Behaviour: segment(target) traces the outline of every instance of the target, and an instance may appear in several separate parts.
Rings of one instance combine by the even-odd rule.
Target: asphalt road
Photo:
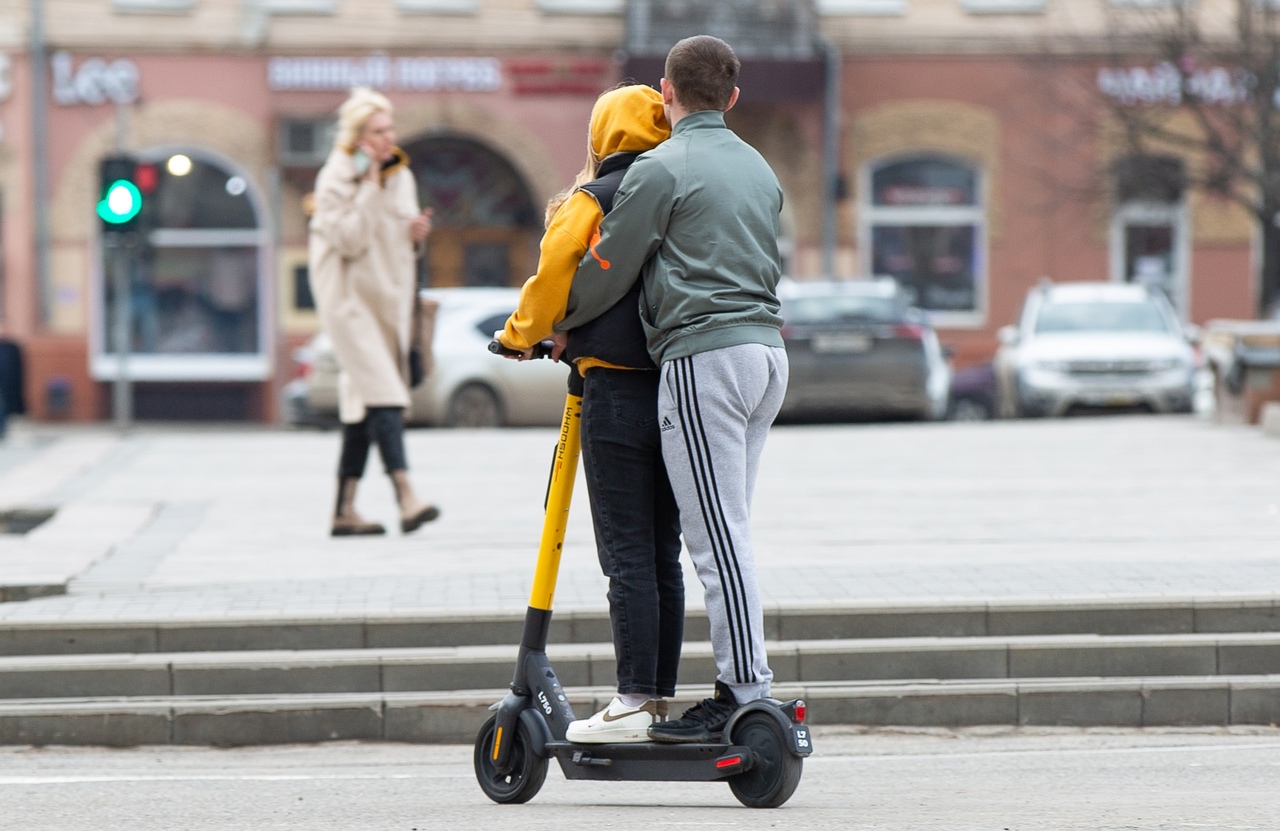
[[[1152,731],[999,728],[961,731],[878,732],[832,729],[815,731],[818,753],[807,762],[799,790],[788,804],[771,812],[741,808],[721,784],[568,782],[553,768],[541,793],[527,806],[496,806],[485,799],[472,778],[469,747],[347,743],[224,750],[201,748],[75,749],[0,748],[0,829],[19,831],[263,831],[267,829],[425,831],[429,829],[756,829],[890,829],[897,831],[1098,831],[1102,829],[1275,829],[1280,823],[1280,729]]]

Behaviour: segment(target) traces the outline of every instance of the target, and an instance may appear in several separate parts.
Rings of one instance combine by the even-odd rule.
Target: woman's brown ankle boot
[[[402,532],[407,534],[419,528],[424,524],[437,518],[440,513],[436,506],[420,502],[414,493],[410,484],[407,471],[399,470],[389,474],[395,489],[397,501],[400,507],[401,527]]]
[[[356,512],[354,507],[356,490],[360,480],[354,477],[339,478],[338,492],[331,530],[331,537],[350,536],[380,535],[385,534],[385,527],[378,523],[366,521]]]

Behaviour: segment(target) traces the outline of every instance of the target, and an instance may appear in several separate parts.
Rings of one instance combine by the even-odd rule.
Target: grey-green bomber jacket
[[[723,112],[712,110],[692,113],[679,120],[669,140],[636,159],[619,187],[612,208],[602,221],[599,236],[580,264],[572,283],[566,317],[554,328],[565,332],[604,313],[624,296],[638,275],[644,280],[640,308],[650,354],[657,363],[725,347],[753,343],[781,347],[779,304],[776,291],[781,272],[777,241],[783,193],[775,175],[763,158],[725,126]]]

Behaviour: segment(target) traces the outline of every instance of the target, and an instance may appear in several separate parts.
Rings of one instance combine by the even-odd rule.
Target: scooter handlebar
[[[550,357],[555,346],[553,340],[543,340],[533,347],[530,359],[541,359]],[[488,349],[491,353],[502,356],[514,356],[522,354],[522,350],[510,349],[494,338],[488,345]]]

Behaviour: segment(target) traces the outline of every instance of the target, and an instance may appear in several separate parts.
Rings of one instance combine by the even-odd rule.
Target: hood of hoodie
[[[631,85],[604,93],[594,105],[590,122],[591,147],[597,161],[619,152],[643,152],[652,149],[669,137],[671,131],[664,113],[661,93],[645,85]]]

